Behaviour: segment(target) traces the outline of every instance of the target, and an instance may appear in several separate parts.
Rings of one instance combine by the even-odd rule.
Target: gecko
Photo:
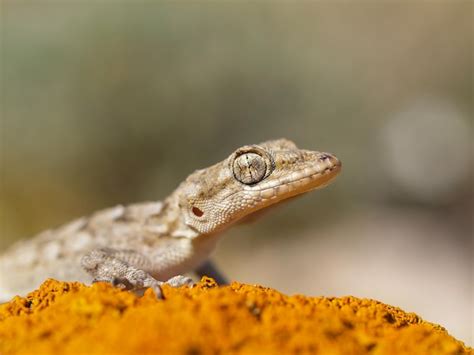
[[[241,146],[224,160],[205,169],[197,170],[186,178],[165,200],[114,206],[78,219],[54,229],[47,230],[30,239],[17,242],[0,255],[0,301],[4,302],[17,295],[26,293],[38,287],[46,278],[87,283],[108,282],[120,288],[136,291],[152,288],[159,299],[163,297],[161,285],[166,283],[174,287],[193,284],[193,279],[182,274],[191,273],[213,277],[221,285],[228,281],[209,258],[224,230],[240,220],[270,206],[329,184],[341,170],[341,160],[329,153],[299,149],[292,141],[285,139],[275,139],[258,144]]]

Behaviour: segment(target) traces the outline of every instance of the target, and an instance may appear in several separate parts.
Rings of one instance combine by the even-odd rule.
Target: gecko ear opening
[[[204,214],[204,212],[200,209],[196,207],[192,207],[192,212],[195,216],[200,217],[202,217]]]

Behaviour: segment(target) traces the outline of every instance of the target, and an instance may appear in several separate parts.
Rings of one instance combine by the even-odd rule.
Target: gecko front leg
[[[91,251],[82,258],[81,263],[82,267],[94,278],[93,282],[108,282],[118,287],[125,289],[134,291],[149,288],[153,289],[158,298],[163,298],[163,294],[161,286],[166,283],[173,287],[179,287],[185,285],[191,286],[193,282],[191,278],[180,275],[174,277],[165,282],[157,280],[140,267],[146,266],[149,262],[146,257],[137,252],[125,250],[117,250],[106,248]]]

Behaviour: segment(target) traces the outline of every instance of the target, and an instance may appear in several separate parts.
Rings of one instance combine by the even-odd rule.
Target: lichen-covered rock
[[[165,300],[157,300],[149,289],[142,298],[100,282],[90,287],[77,283],[70,283],[47,280],[40,289],[23,298],[18,297],[0,307],[0,354],[238,354],[471,354],[472,350],[453,338],[441,327],[425,322],[417,316],[376,301],[351,297],[336,298],[293,296],[286,296],[272,289],[235,283],[225,287],[218,287],[213,280],[204,277],[195,288],[164,288]]]

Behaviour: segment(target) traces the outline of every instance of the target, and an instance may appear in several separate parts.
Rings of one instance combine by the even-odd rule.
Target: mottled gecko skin
[[[9,248],[0,258],[0,300],[4,301],[18,294],[23,294],[34,289],[47,278],[82,282],[107,281],[128,289],[153,287],[159,296],[162,281],[187,272],[200,270],[218,278],[218,273],[207,260],[223,230],[245,216],[286,199],[327,185],[340,171],[342,163],[334,156],[327,153],[298,149],[294,143],[284,138],[255,145],[244,146],[236,150],[225,160],[205,169],[194,171],[164,202],[149,202],[109,208],[81,218],[53,230],[48,230],[28,240],[22,241]],[[170,280],[170,284],[177,286],[190,283],[190,279],[179,277]]]

